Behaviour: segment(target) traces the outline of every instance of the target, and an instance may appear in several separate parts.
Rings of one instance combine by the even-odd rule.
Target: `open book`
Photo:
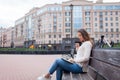
[[[75,62],[70,62],[69,59],[64,58],[60,58],[63,60],[67,62],[72,64],[73,63]]]

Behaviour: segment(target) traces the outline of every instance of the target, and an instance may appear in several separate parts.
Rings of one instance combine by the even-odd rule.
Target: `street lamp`
[[[72,41],[73,29],[73,20],[72,22],[73,18],[73,5],[71,3],[70,7],[71,13],[71,49],[72,47]]]

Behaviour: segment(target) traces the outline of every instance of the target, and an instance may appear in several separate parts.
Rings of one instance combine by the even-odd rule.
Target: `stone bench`
[[[63,79],[61,80],[120,80],[120,49],[111,49],[113,50],[109,49],[93,49],[90,60],[89,65],[89,69],[87,73],[78,74],[68,73],[64,73],[63,75]]]

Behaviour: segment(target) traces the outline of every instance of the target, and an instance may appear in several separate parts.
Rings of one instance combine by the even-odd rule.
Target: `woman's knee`
[[[62,60],[63,59],[59,58],[55,60],[57,63],[61,62]]]

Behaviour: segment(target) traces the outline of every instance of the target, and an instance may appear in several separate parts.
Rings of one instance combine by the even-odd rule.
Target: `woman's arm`
[[[73,60],[78,63],[85,62],[89,60],[91,52],[92,46],[90,43],[86,43],[83,45],[84,49],[84,54],[83,52],[84,56],[81,58]]]

